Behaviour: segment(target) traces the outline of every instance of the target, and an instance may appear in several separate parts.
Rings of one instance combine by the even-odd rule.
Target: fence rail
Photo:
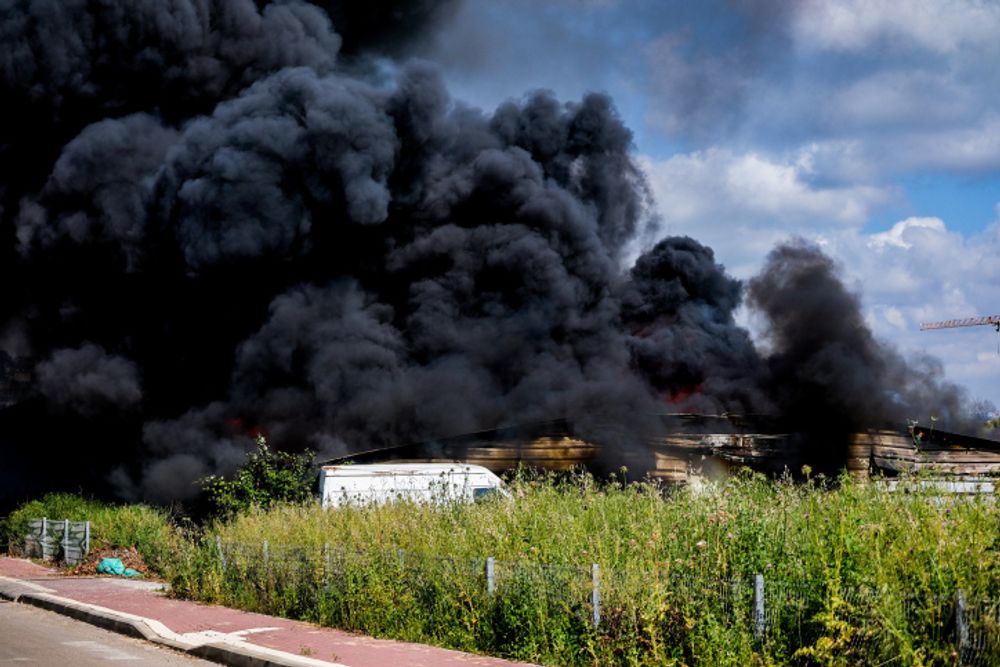
[[[227,542],[216,536],[212,545],[224,577],[241,582],[250,582],[260,590],[297,590],[292,597],[304,605],[311,595],[316,603],[356,594],[376,576],[399,582],[398,590],[418,593],[428,605],[448,606],[438,597],[457,596],[472,608],[516,604],[530,596],[548,618],[562,614],[571,623],[587,625],[599,634],[609,622],[616,627],[640,617],[640,598],[673,605],[690,617],[710,615],[731,627],[742,627],[763,650],[791,652],[811,644],[831,629],[823,624],[824,613],[845,621],[835,642],[858,664],[895,652],[900,628],[909,628],[939,653],[954,656],[953,665],[1000,665],[1000,599],[967,597],[960,589],[949,595],[908,595],[902,592],[843,586],[833,589],[824,581],[788,581],[759,574],[722,579],[672,573],[623,572],[599,567],[499,560],[492,556],[470,559],[413,553],[402,550],[350,550],[332,546]]]
[[[54,520],[44,517],[40,519],[33,519],[28,521],[28,531],[25,537],[25,549],[28,556],[47,560],[60,559],[71,565],[76,565],[82,562],[89,550],[90,538],[90,521],[76,522],[67,520]]]

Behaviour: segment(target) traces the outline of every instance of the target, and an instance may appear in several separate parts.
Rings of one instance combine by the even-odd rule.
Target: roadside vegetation
[[[190,543],[182,538],[181,531],[165,510],[141,504],[113,505],[74,494],[53,493],[21,505],[0,524],[0,540],[5,545],[23,544],[30,520],[45,517],[55,520],[91,521],[91,551],[113,550],[133,546],[154,574],[166,574],[177,554]]]
[[[374,634],[554,665],[845,665],[854,664],[949,665],[958,662],[954,610],[960,589],[977,659],[986,665],[1000,662],[1000,576],[1000,511],[992,496],[948,497],[915,481],[891,492],[878,483],[855,484],[849,480],[772,481],[749,473],[717,485],[668,491],[651,484],[598,483],[588,475],[520,476],[510,482],[511,495],[471,504],[414,505],[410,503],[321,511],[313,500],[225,513],[180,537],[162,514],[148,508],[88,508],[95,534],[114,525],[121,541],[125,525],[135,528],[177,595]],[[753,577],[763,574],[765,615],[755,614]],[[594,626],[592,596],[595,562],[600,592],[600,625]],[[486,557],[494,558],[492,592],[486,578]],[[22,507],[9,521],[17,521],[38,509]]]
[[[991,498],[945,498],[915,482],[892,493],[880,485],[813,479],[805,483],[779,482],[748,474],[716,486],[667,492],[651,484],[597,484],[590,476],[517,478],[511,485],[512,497],[465,505],[395,505],[320,511],[311,503],[245,512],[207,526],[202,540],[170,575],[177,594],[385,636],[559,665],[662,664],[953,664],[956,656],[952,615],[957,592],[962,589],[970,611],[976,609],[976,629],[1000,638],[997,609],[980,601],[1000,598],[1000,512]],[[754,633],[753,575],[764,575],[767,609],[763,632]],[[593,562],[599,565],[602,619],[594,628],[591,601]],[[487,590],[485,558],[494,557],[494,594]]]

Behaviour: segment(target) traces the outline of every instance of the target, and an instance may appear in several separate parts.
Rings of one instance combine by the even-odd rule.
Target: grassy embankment
[[[755,664],[954,664],[953,604],[957,589],[965,591],[974,638],[988,637],[978,656],[1000,660],[1000,627],[988,624],[980,598],[1000,598],[1000,510],[991,498],[938,498],[924,490],[890,493],[876,485],[783,484],[746,476],[702,492],[681,491],[664,494],[648,484],[598,488],[589,477],[568,480],[524,480],[512,484],[512,498],[467,505],[435,506],[396,505],[322,512],[311,504],[247,513],[206,526],[201,538],[181,539],[167,525],[163,515],[147,508],[87,508],[96,536],[120,544],[141,543],[140,552],[171,581],[175,594],[369,633],[552,664],[568,665]],[[763,636],[755,638],[752,575],[765,575],[766,622]],[[591,563],[599,563],[602,617],[598,629],[591,623]],[[485,557],[495,557],[495,593],[486,591]],[[215,535],[220,537],[226,568],[220,562]],[[266,564],[262,541],[269,542]]]
[[[124,505],[113,505],[67,493],[54,493],[21,505],[0,525],[0,541],[3,545],[23,543],[29,520],[45,517],[55,520],[91,521],[91,551],[134,546],[155,574],[166,574],[179,553],[190,547],[190,542],[183,539],[180,532],[163,510],[140,504]]]

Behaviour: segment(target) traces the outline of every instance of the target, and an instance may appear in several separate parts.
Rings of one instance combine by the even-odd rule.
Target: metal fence
[[[82,562],[89,550],[90,538],[90,521],[76,522],[67,520],[52,520],[44,517],[40,519],[33,519],[28,521],[28,531],[25,537],[26,556],[48,560],[59,559],[70,565],[76,565]]]
[[[669,572],[658,573],[609,570],[594,564],[584,566],[501,560],[488,556],[476,559],[456,558],[394,550],[352,550],[323,546],[228,543],[216,537],[213,546],[224,577],[295,602],[297,609],[283,609],[283,613],[293,614],[354,595],[355,600],[378,594],[392,581],[386,604],[424,604],[428,616],[454,617],[456,607],[466,606],[471,613],[483,615],[485,609],[500,610],[489,618],[502,625],[505,609],[530,609],[547,623],[562,622],[598,634],[624,631],[649,632],[655,628],[640,626],[658,610],[675,610],[676,619],[665,618],[655,631],[683,623],[683,619],[707,619],[742,633],[765,653],[789,655],[827,636],[827,645],[856,665],[892,660],[907,648],[947,657],[948,664],[1000,665],[1000,599],[969,598],[960,589],[949,595],[908,595],[903,592],[831,585],[820,581],[787,581],[758,574],[724,579]],[[340,604],[338,614],[357,614],[364,605]],[[354,619],[333,615],[329,622],[350,624]],[[921,646],[904,645],[916,637]]]

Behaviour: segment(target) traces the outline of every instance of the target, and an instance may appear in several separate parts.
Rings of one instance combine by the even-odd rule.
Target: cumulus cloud
[[[721,148],[676,155],[662,161],[644,157],[640,161],[660,208],[661,224],[655,234],[689,234],[718,248],[720,257],[736,275],[745,277],[756,270],[764,256],[775,243],[791,235],[814,236],[824,230],[862,227],[876,208],[890,201],[896,195],[891,188],[866,184],[830,185],[814,183],[810,162],[800,157],[782,160],[753,152],[741,153]]]
[[[930,230],[934,232],[945,232],[945,224],[940,218],[932,217],[911,217],[895,223],[891,229],[885,232],[872,234],[868,237],[867,246],[881,249],[888,245],[906,249],[913,247],[912,233],[916,230]]]
[[[777,223],[795,226],[827,225],[831,223],[847,226],[858,226],[864,224],[873,208],[888,201],[890,194],[885,189],[864,185],[821,187],[810,182],[808,171],[802,163],[775,160],[754,152],[738,153],[725,149],[714,148],[704,151],[677,155],[662,161],[646,159],[643,163],[659,198],[664,204],[664,215],[672,221],[691,220],[712,215],[731,217],[739,211],[739,218],[770,219]]]

